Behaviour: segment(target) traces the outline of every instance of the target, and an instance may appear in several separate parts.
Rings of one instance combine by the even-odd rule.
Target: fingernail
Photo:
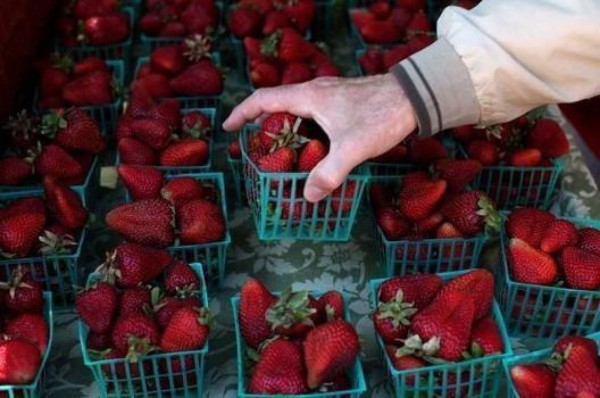
[[[305,187],[304,193],[305,199],[311,202],[317,202],[327,196],[328,192],[312,185],[309,185]]]

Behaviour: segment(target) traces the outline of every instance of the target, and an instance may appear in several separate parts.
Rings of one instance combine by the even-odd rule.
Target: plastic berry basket
[[[339,189],[338,194],[328,196],[314,206],[303,199],[303,186],[310,173],[270,173],[259,170],[247,153],[247,140],[251,128],[246,127],[241,131],[240,142],[246,194],[258,232],[259,240],[292,239],[322,241],[348,241],[360,204],[363,192],[369,178],[368,171],[364,166],[356,168],[346,179]],[[284,212],[283,207],[293,211]]]
[[[506,249],[508,242],[506,231],[502,227],[501,238],[501,253],[500,263],[497,269],[496,297],[500,304],[511,335],[543,339],[555,339],[562,336],[571,334],[586,335],[600,330],[600,291],[574,289],[563,287],[528,284],[515,281],[511,278],[509,269]],[[600,230],[600,221],[585,219],[575,219],[565,218],[579,227],[592,227]]]
[[[243,170],[242,159],[235,159],[227,155],[227,160],[230,170],[230,174],[232,181],[236,198],[237,203],[239,204],[243,203],[244,197],[244,191]]]
[[[552,353],[552,348],[548,348],[505,358],[502,360],[507,382],[507,398],[518,398],[519,396],[510,375],[510,371],[512,367],[519,365],[542,363],[549,358]],[[597,342],[596,343],[600,344],[600,332],[585,336]]]
[[[496,323],[501,334],[505,352],[474,359],[448,363],[401,371],[397,370],[392,364],[389,358],[385,353],[385,345],[379,336],[377,336],[378,344],[385,358],[384,363],[392,380],[396,398],[420,397],[427,398],[452,396],[457,397],[479,397],[494,398],[500,396],[500,388],[503,383],[502,359],[512,356],[511,344],[498,303],[494,300],[492,308],[492,316]],[[386,279],[378,279],[370,281],[371,301],[374,309],[378,306],[377,289]],[[445,282],[465,273],[465,271],[438,274]]]
[[[55,307],[62,310],[72,306],[77,287],[79,286],[83,271],[80,259],[86,233],[85,227],[77,237],[77,247],[69,254],[42,256],[35,256],[23,258],[0,258],[0,276],[4,278],[8,277],[14,269],[20,267],[29,271],[35,280],[44,285],[44,290],[52,292]],[[0,202],[9,201],[30,197],[43,197],[44,194],[42,190],[30,191],[8,192],[0,193]],[[86,206],[86,199],[82,191],[75,190],[81,198],[84,206]]]
[[[200,349],[196,350],[156,354],[152,354],[142,357],[135,363],[130,363],[126,358],[114,359],[97,359],[92,357],[88,351],[86,342],[89,331],[86,325],[80,319],[78,329],[84,365],[90,369],[98,386],[102,398],[139,397],[197,397],[202,395],[204,382],[205,357],[209,350],[209,341]],[[201,280],[201,298],[203,306],[208,308],[208,298],[202,263],[190,264]],[[88,279],[88,286],[92,284],[99,278],[99,274],[91,273]],[[174,368],[173,363],[182,364],[179,369]]]
[[[44,292],[44,317],[48,325],[48,342],[47,347],[42,357],[40,367],[34,380],[30,384],[16,385],[8,385],[0,384],[0,396],[8,398],[37,398],[43,396],[46,369],[46,364],[48,361],[52,347],[53,340],[54,324],[53,322],[52,293],[48,292]]]
[[[367,388],[363,370],[359,357],[357,357],[354,364],[350,370],[348,375],[351,383],[351,389],[343,391],[300,394],[294,395],[275,395],[247,393],[246,388],[247,382],[245,368],[247,347],[241,335],[239,319],[239,294],[231,298],[231,303],[233,314],[236,340],[237,356],[238,384],[238,397],[243,398],[281,398],[285,397],[308,398],[358,398],[365,393]],[[345,306],[344,318],[349,322],[350,316],[348,306],[348,297],[342,293],[344,298]],[[317,297],[321,295],[321,292],[310,292],[313,296]]]

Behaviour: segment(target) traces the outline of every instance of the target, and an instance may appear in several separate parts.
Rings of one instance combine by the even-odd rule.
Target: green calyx
[[[463,359],[467,360],[469,359],[480,358],[484,356],[484,353],[482,347],[477,343],[472,341],[469,351],[466,351],[462,353],[462,355]]]
[[[297,133],[302,122],[302,118],[297,118],[292,127],[288,120],[284,120],[284,124],[282,129],[278,134],[274,134],[267,132],[262,132],[273,139],[273,144],[268,152],[272,153],[281,148],[285,147],[289,147],[295,150],[299,149],[301,146],[310,140],[306,137],[302,136]]]
[[[60,69],[69,74],[71,73],[73,69],[75,64],[73,60],[70,56],[66,55],[62,55],[58,53],[53,53],[51,56],[52,66],[55,68]]]
[[[42,235],[39,237],[39,241],[43,244],[39,251],[43,255],[66,254],[71,252],[71,249],[77,245],[77,243],[72,235],[67,234],[63,235],[57,235],[49,231],[44,231]]]
[[[394,328],[398,328],[400,326],[410,326],[410,318],[419,310],[414,307],[414,303],[410,303],[404,302],[403,291],[399,289],[394,299],[387,302],[380,302],[378,306],[379,312],[378,317],[388,319],[390,319]]]
[[[192,62],[196,62],[202,59],[206,58],[210,58],[210,53],[213,43],[213,39],[209,36],[204,36],[199,34],[195,34],[184,41],[186,49],[183,54],[186,58]]]
[[[127,360],[132,363],[136,363],[142,357],[152,352],[157,350],[156,346],[150,343],[149,339],[146,338],[142,338],[132,335],[128,337],[128,352],[126,356]]]
[[[59,131],[67,128],[68,124],[67,120],[64,118],[65,112],[61,110],[57,110],[49,113],[43,116],[42,120],[41,131],[42,134],[47,136],[50,138],[55,138]]]
[[[37,131],[38,126],[38,122],[34,116],[29,114],[26,109],[24,109],[14,115],[9,117],[8,121],[4,124],[3,128],[10,131],[13,136],[19,134],[23,134],[24,138],[29,138],[29,134]]]
[[[282,32],[278,31],[273,33],[264,39],[262,40],[261,44],[260,51],[263,56],[274,58],[278,57],[278,52],[279,42],[281,37],[281,33]]]
[[[272,324],[273,330],[279,327],[290,328],[296,324],[301,323],[310,326],[315,326],[310,316],[314,314],[317,310],[309,306],[310,301],[309,296],[307,291],[293,292],[290,286],[281,295],[279,299],[274,305],[270,307],[266,314],[266,319]]]
[[[399,357],[410,355],[414,355],[420,357],[433,364],[437,364],[446,363],[446,361],[436,356],[440,349],[441,345],[441,339],[435,335],[429,340],[424,343],[419,335],[412,335],[404,341],[404,345],[396,351],[396,356]]]
[[[494,204],[491,199],[486,196],[481,196],[477,203],[479,209],[476,214],[485,218],[486,230],[489,232],[495,233],[499,231],[502,222],[502,218],[501,214],[497,211]]]

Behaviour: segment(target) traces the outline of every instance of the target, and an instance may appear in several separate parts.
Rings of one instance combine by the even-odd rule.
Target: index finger
[[[312,110],[313,105],[310,88],[306,83],[297,84],[260,89],[256,91],[235,108],[223,124],[223,128],[228,131],[234,131],[238,130],[245,124],[256,119],[256,118],[265,113],[288,112],[300,117],[311,118],[313,113]]]

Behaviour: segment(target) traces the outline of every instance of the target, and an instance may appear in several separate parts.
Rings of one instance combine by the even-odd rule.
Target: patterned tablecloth
[[[292,283],[296,289],[344,290],[350,299],[348,303],[352,319],[364,341],[362,360],[365,366],[369,397],[393,397],[393,390],[382,367],[382,359],[375,342],[368,296],[368,280],[383,276],[376,263],[373,234],[364,211],[360,213],[350,241],[346,243],[324,243],[288,240],[268,242],[259,242],[249,209],[235,204],[230,199],[229,219],[232,230],[232,244],[229,251],[224,288],[217,292],[210,292],[210,308],[215,317],[211,338],[205,382],[205,397],[235,397],[237,393],[237,374],[234,331],[229,298],[236,293],[249,275],[259,278],[272,290],[281,290]],[[48,398],[97,397],[99,393],[90,373],[83,365],[77,334],[77,315],[63,312],[56,317],[55,338],[47,371],[45,394]],[[553,210],[561,215],[600,218],[600,205],[597,187],[591,174],[583,162],[580,151],[573,145],[562,181],[562,190]],[[90,238],[86,245],[86,261],[90,264],[100,264],[105,252],[118,241],[101,224],[101,215],[124,199],[122,191],[102,191],[96,211],[96,220],[91,226]],[[227,107],[237,103],[247,95],[246,88],[234,71],[229,71],[226,101]],[[348,42],[341,40],[334,49],[338,61],[352,76],[353,52]],[[217,146],[217,169],[229,173],[224,159],[225,149],[222,144]],[[517,352],[534,348],[537,342],[514,339],[512,343]],[[495,251],[491,250],[487,256],[493,260]],[[557,109],[552,109],[556,116],[560,118]],[[570,126],[564,125],[569,132],[573,130]],[[234,199],[231,189],[229,197]]]

